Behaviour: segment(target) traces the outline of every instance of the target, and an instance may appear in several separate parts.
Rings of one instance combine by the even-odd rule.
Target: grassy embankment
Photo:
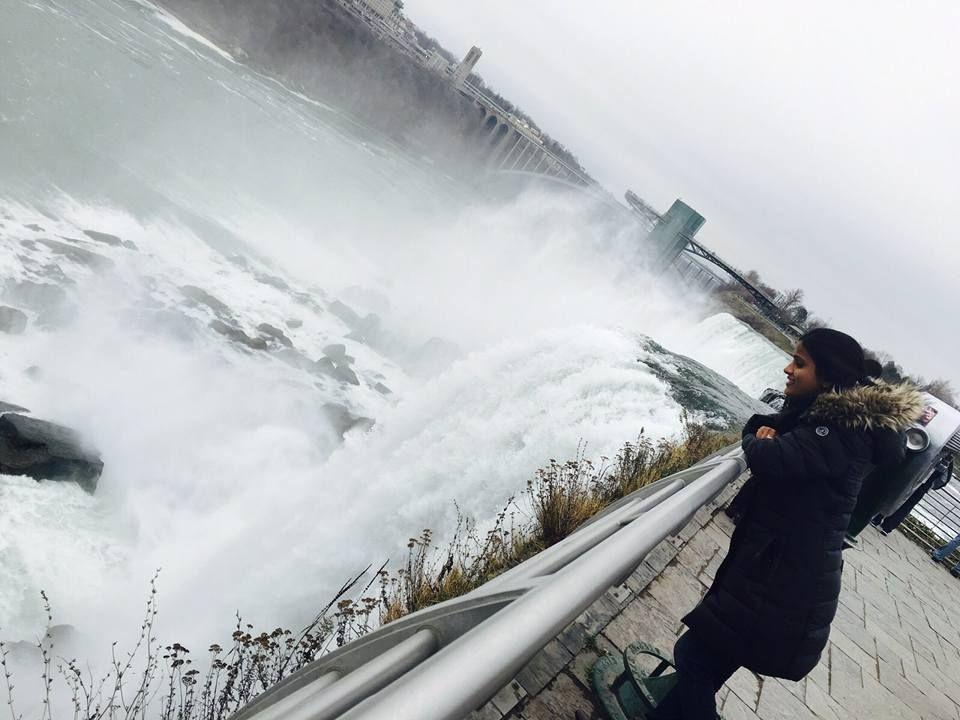
[[[734,441],[736,436],[684,419],[681,437],[653,442],[642,434],[636,442],[626,444],[612,461],[603,458],[599,467],[588,459],[582,447],[575,458],[564,463],[553,460],[535,473],[517,499],[511,497],[487,532],[480,532],[474,522],[462,517],[452,540],[443,550],[435,547],[430,529],[409,540],[407,562],[393,574],[383,567],[363,586],[367,571],[348,581],[307,627],[296,633],[281,628],[258,633],[238,616],[230,644],[209,646],[207,657],[196,658],[205,671],[195,668],[190,650],[179,643],[162,646],[153,633],[158,610],[156,585],[153,581],[137,641],[130,652],[118,654],[114,645],[113,664],[96,678],[77,660],[58,659],[50,629],[36,645],[43,681],[39,720],[50,720],[52,700],[62,682],[69,695],[74,716],[100,720],[128,720],[149,715],[165,720],[224,720],[274,684],[328,652],[387,623],[434,604],[462,595],[573,533],[587,519],[615,501],[663,477],[686,468]],[[7,659],[12,649],[0,642],[0,657],[12,718],[20,720],[13,679]],[[52,615],[44,597],[48,620],[52,626]]]
[[[735,291],[723,290],[713,294],[719,309],[729,313],[746,324],[788,354],[793,354],[795,342],[787,336]]]

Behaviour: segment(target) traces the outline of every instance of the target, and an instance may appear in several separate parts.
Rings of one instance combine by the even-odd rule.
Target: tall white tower
[[[480,48],[473,45],[457,68],[453,76],[453,83],[455,87],[462,88],[464,83],[483,53]]]

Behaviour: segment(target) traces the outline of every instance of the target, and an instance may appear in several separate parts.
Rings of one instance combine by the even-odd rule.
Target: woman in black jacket
[[[742,447],[755,480],[745,510],[732,536],[729,551],[704,599],[683,620],[689,629],[675,644],[678,684],[650,716],[654,720],[712,720],[716,718],[715,693],[740,666],[764,675],[799,681],[816,666],[826,644],[840,595],[843,539],[864,477],[874,465],[895,461],[903,451],[899,433],[919,416],[924,403],[914,387],[871,382],[861,346],[851,337],[835,330],[815,329],[802,337],[786,370],[786,404],[779,414],[752,417],[743,430]]]

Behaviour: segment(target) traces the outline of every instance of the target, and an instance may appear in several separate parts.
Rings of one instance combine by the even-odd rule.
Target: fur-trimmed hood
[[[903,431],[920,418],[926,403],[920,390],[911,383],[892,384],[878,382],[871,385],[860,385],[841,391],[832,391],[820,394],[805,414],[811,420],[820,420],[853,429]]]

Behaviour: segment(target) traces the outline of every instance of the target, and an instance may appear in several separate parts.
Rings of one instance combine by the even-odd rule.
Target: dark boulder
[[[85,448],[77,434],[71,429],[52,423],[16,413],[0,414],[0,474],[25,475],[40,480],[76,481],[86,492],[94,493],[103,468],[103,462],[97,453]]]
[[[289,328],[294,329],[300,328],[303,324],[302,320],[298,319],[286,319],[286,324]]]
[[[254,338],[249,336],[243,331],[220,320],[213,320],[210,324],[211,328],[220,334],[230,339],[251,349],[260,350],[266,350],[268,346],[266,342],[263,338],[259,337]]]
[[[378,392],[383,395],[388,395],[392,394],[392,390],[381,382],[377,382],[374,386],[374,389]]]
[[[68,303],[66,291],[60,286],[49,283],[41,283],[28,280],[9,282],[4,286],[3,296],[6,300],[31,310],[37,313],[36,324],[46,328],[56,328],[66,326],[76,314],[77,309]]]
[[[262,283],[283,291],[289,291],[289,286],[282,278],[264,273],[257,273],[255,276],[256,280]]]
[[[131,241],[124,240],[114,235],[107,233],[91,230],[83,230],[83,232],[89,239],[116,247],[121,246],[133,250],[138,250],[137,246]]]
[[[331,403],[327,403],[322,406],[322,414],[342,440],[347,432],[356,428],[360,428],[364,431],[368,430],[375,424],[373,419],[360,416],[355,416],[343,405]]]
[[[24,280],[17,282],[8,282],[4,289],[4,298],[38,312],[60,307],[67,302],[67,294],[65,290],[57,285],[46,283],[40,283],[29,280]]]
[[[278,328],[267,323],[260,323],[257,328],[260,333],[270,339],[274,340],[287,347],[292,348],[294,343],[287,337],[283,331]]]
[[[344,362],[347,357],[346,352],[346,346],[342,344],[331,344],[324,347],[323,350],[324,355],[329,358],[335,363]]]
[[[26,329],[27,323],[27,315],[18,309],[6,306],[0,306],[0,332],[4,332],[10,334],[21,334]]]
[[[356,373],[346,364],[337,364],[334,370],[334,377],[341,381],[352,385],[359,386],[360,382]]]
[[[312,373],[316,373],[319,370],[314,362],[302,353],[294,348],[283,347],[276,351],[274,356],[292,367]]]
[[[82,264],[96,271],[103,271],[111,269],[114,265],[112,260],[106,257],[74,245],[59,241],[45,238],[36,240],[36,242],[45,246],[53,252],[77,263]]]
[[[206,291],[199,287],[191,285],[185,285],[180,287],[181,293],[190,301],[195,304],[205,305],[223,318],[231,318],[232,314],[229,307],[224,303]]]

